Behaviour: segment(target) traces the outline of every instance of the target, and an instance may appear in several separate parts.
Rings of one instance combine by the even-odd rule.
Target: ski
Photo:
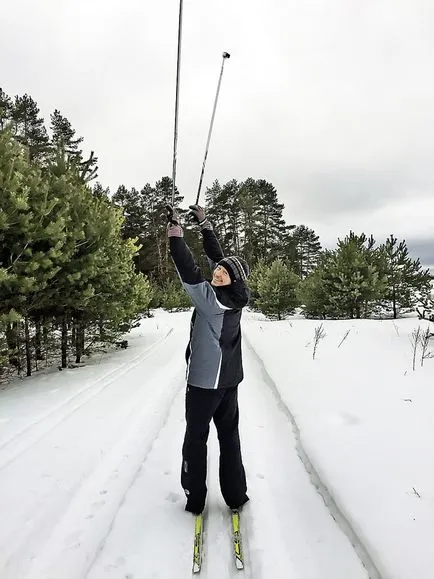
[[[203,513],[195,516],[194,540],[193,559],[193,573],[199,573],[201,569],[202,559],[203,532]]]
[[[233,552],[235,559],[236,568],[240,570],[244,569],[244,560],[242,546],[242,540],[240,526],[240,514],[238,510],[234,510],[231,512],[232,532],[232,536]]]

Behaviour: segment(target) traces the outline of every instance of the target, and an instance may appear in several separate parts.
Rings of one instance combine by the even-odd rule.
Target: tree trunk
[[[79,322],[75,316],[73,319],[71,334],[71,346],[73,349],[76,348],[77,342],[77,327],[79,324]]]
[[[76,363],[80,363],[84,350],[84,334],[85,332],[84,321],[79,318],[75,320],[76,338],[75,348],[76,358]]]
[[[25,342],[26,364],[26,368],[27,372],[26,374],[27,376],[31,376],[31,346],[30,342],[29,321],[28,316],[26,315],[24,320],[25,336]]]
[[[35,319],[35,357],[36,361],[41,360],[43,360],[42,351],[42,341],[41,318],[42,317],[38,316]]]
[[[67,312],[65,311],[62,317],[62,325],[61,348],[61,368],[67,368],[67,349],[68,345],[67,324]]]
[[[393,313],[393,318],[396,319],[397,319],[397,308],[396,297],[396,293],[395,286],[392,291],[392,295]]]
[[[81,355],[84,355],[85,343],[85,335],[86,325],[84,321],[82,321],[80,335],[80,339]]]
[[[49,333],[47,326],[48,321],[45,318],[44,321],[42,328],[42,333],[44,348],[46,365],[47,367],[48,363],[48,353],[49,345],[48,341]]]
[[[6,338],[9,354],[9,364],[15,366],[20,371],[20,364],[18,348],[18,324],[19,323],[15,322],[11,324],[7,324],[6,329]]]

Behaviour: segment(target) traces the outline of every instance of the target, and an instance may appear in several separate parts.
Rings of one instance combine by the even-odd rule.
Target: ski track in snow
[[[230,516],[220,494],[218,478],[218,444],[215,428],[211,427],[208,449],[208,495],[204,524],[204,544],[201,579],[233,579],[241,576],[251,579],[326,579],[367,579],[367,574],[350,543],[330,515],[300,460],[292,425],[268,384],[261,377],[261,362],[249,347],[245,353],[246,378],[240,389],[241,436],[251,500],[243,509],[241,522],[245,567],[242,572],[236,570],[232,552]],[[179,483],[181,449],[184,430],[184,391],[177,396],[166,422],[120,508],[109,535],[86,579],[154,579],[191,577],[194,517],[184,511],[185,498]],[[255,448],[269,448],[265,456]]]
[[[48,412],[45,416],[49,423],[44,433],[29,444],[31,428],[38,424],[44,432],[43,417],[21,431],[27,443],[22,445],[22,451],[1,471],[0,511],[6,519],[10,514],[10,524],[0,527],[0,575],[3,579],[84,577],[85,572],[109,529],[122,497],[150,448],[161,427],[165,407],[170,407],[174,394],[183,386],[179,379],[182,362],[166,367],[167,359],[178,354],[185,337],[170,331],[164,338],[157,341],[138,356],[99,379],[97,391],[91,386],[83,391],[90,390],[89,395],[71,408],[71,399],[60,405],[61,419],[55,419],[56,411]],[[24,481],[18,490],[14,484],[27,471],[32,472],[32,479]],[[75,439],[74,432],[89,429],[89,437]],[[21,438],[16,434],[14,440],[19,446]],[[32,452],[23,452],[32,448]]]
[[[95,380],[57,406],[53,407],[46,413],[42,415],[36,420],[12,435],[0,444],[0,470],[6,467],[18,457],[51,432],[51,431],[108,387],[114,383],[153,354],[154,350],[165,342],[174,329],[171,329],[166,335],[152,344],[133,359],[126,362]]]
[[[191,576],[194,518],[184,511],[185,498],[179,483],[181,449],[184,430],[184,362],[179,354],[185,346],[185,331],[171,332],[132,361],[105,375],[4,443],[0,456],[3,462],[0,510],[9,523],[0,527],[0,578],[9,579],[173,579]],[[344,525],[336,506],[330,499],[304,453],[294,420],[279,395],[261,360],[247,342],[245,350],[246,381],[240,386],[240,432],[251,500],[242,511],[241,527],[245,564],[244,571],[236,571],[232,551],[230,515],[220,494],[218,478],[218,443],[214,426],[210,427],[208,493],[204,532],[204,555],[201,579],[233,579],[242,576],[248,579],[366,579],[367,575],[355,553],[367,564],[359,544]],[[33,477],[22,485],[20,505],[13,505],[17,497],[13,484],[28,468]],[[90,431],[86,446],[73,433],[87,427]],[[39,470],[28,466],[40,460]],[[371,579],[381,578],[370,570]],[[144,387],[132,387],[146,380]],[[355,544],[353,550],[346,536]],[[130,380],[132,391],[126,389]]]
[[[207,535],[205,539],[205,577],[212,579],[220,576],[225,579],[240,579],[240,572],[245,579],[254,579],[255,575],[250,559],[249,552],[248,533],[249,529],[247,524],[244,524],[243,512],[241,512],[241,522],[242,544],[245,568],[241,571],[236,569],[233,551],[230,511],[224,502],[220,492],[219,481],[219,447],[216,430],[212,428],[210,433],[207,483],[208,489],[208,511],[210,515],[207,521]],[[220,570],[219,575],[214,572]],[[248,522],[246,517],[245,522]]]
[[[367,573],[347,539],[331,517],[316,489],[312,485],[304,466],[300,461],[297,450],[298,442],[294,434],[291,422],[262,371],[264,364],[244,338],[245,382],[240,388],[240,415],[242,444],[251,500],[243,511],[244,527],[248,546],[247,553],[255,578],[267,579],[271,576],[275,579],[285,579],[289,577],[299,579],[367,579]]]
[[[274,381],[268,373],[265,364],[248,339],[244,338],[245,343],[252,354],[255,358],[262,374],[264,382],[269,388],[275,398],[280,409],[287,417],[292,426],[296,442],[297,453],[309,476],[312,484],[321,496],[332,517],[351,543],[360,560],[368,573],[369,579],[383,579],[381,574],[363,543],[349,521],[339,508],[335,500],[322,480],[311,461],[303,446],[300,431],[295,419],[287,405],[283,400]]]
[[[184,380],[179,376],[180,389],[169,411],[168,416],[145,461],[141,463],[139,472],[128,490],[113,522],[112,528],[93,565],[86,575],[86,579],[126,579],[183,577],[191,574],[193,537],[193,517],[184,511],[184,494],[179,484],[181,447],[184,427]]]

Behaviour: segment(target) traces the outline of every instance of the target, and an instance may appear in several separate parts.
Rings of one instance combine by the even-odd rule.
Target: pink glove
[[[168,237],[183,237],[183,230],[181,226],[180,225],[168,224]]]

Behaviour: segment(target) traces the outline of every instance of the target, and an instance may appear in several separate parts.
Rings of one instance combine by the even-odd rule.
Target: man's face
[[[211,283],[214,286],[227,286],[231,284],[231,279],[228,272],[224,266],[218,265],[213,272],[213,277]]]

